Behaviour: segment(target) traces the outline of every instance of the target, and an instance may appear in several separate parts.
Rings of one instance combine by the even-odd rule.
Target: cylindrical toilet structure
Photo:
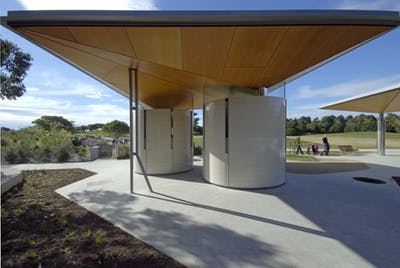
[[[285,110],[286,102],[284,98],[267,96],[244,96],[214,101],[205,105],[204,118],[204,162],[203,175],[204,179],[211,183],[232,188],[262,188],[278,186],[285,183],[286,172],[285,165]]]
[[[186,171],[191,169],[193,164],[192,143],[192,112],[184,110],[162,109],[139,110],[139,140],[138,157],[135,157],[135,169],[136,173],[143,173],[142,168],[138,161],[140,161],[146,173],[150,175],[161,174],[171,174]]]

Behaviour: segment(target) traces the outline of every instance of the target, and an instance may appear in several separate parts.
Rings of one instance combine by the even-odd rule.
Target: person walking
[[[328,140],[327,135],[324,135],[322,139],[323,144],[324,148],[323,153],[322,151],[321,156],[324,156],[322,155],[328,156],[330,148],[330,146]]]
[[[297,139],[297,140],[296,144],[297,143],[296,156],[300,151],[302,155],[304,154],[301,148],[301,139],[300,135]]]

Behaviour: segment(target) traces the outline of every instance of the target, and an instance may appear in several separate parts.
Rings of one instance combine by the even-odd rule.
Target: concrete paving
[[[190,172],[167,176],[147,177],[152,188],[150,192],[144,176],[135,175],[135,194],[129,194],[129,160],[97,160],[93,162],[65,164],[29,165],[19,165],[16,169],[67,168],[85,168],[98,174],[57,190],[58,193],[90,210],[140,239],[162,251],[184,264],[193,267],[400,267],[399,245],[400,237],[400,188],[390,177],[400,175],[400,157],[373,160],[371,155],[367,162],[369,168],[355,171],[319,174],[312,175],[287,173],[287,184],[277,188],[261,190],[236,190],[219,187],[205,183],[201,177],[201,159],[196,159],[194,169]],[[353,180],[352,176],[367,176],[385,180],[386,184],[369,184]]]

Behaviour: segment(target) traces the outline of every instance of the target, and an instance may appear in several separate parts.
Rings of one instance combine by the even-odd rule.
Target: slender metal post
[[[137,69],[129,68],[129,98],[130,120],[130,150],[131,154],[130,161],[130,190],[133,195],[134,191],[134,162],[135,156],[139,167],[142,172],[150,192],[153,192],[150,182],[147,176],[146,171],[140,158],[139,151],[139,128],[140,124],[139,119],[139,100],[138,77],[138,73]],[[132,74],[134,70],[135,103],[133,107],[132,103],[133,95]],[[133,125],[133,111],[135,111],[135,122]],[[133,141],[133,126],[135,130],[135,136]],[[146,143],[145,141],[144,145],[145,147]]]
[[[135,155],[138,159],[139,147],[139,102],[138,83],[138,72],[136,68],[135,70]]]
[[[386,128],[384,118],[384,113],[379,113],[378,119],[377,135],[377,154],[381,156],[384,156],[385,154],[385,132]]]
[[[284,118],[284,160],[286,164],[287,142],[287,131],[286,133],[287,125],[286,127],[287,121],[286,122],[287,114],[287,108],[286,91],[286,82],[284,83],[283,92],[285,109],[284,112],[285,113]],[[285,166],[285,184],[287,181],[287,169]]]
[[[130,192],[133,193],[134,189],[134,162],[133,133],[133,109],[132,100],[133,96],[132,79],[132,73],[133,69],[129,68],[129,119],[129,125],[130,145]],[[137,128],[135,126],[135,132]],[[134,113],[137,114],[137,112]],[[135,124],[136,126],[136,121]]]

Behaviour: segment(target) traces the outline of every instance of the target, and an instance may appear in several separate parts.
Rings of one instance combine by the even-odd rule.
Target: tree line
[[[73,121],[67,119],[61,116],[51,116],[45,115],[31,122],[36,126],[42,128],[46,130],[50,130],[52,128],[60,128],[73,133],[82,133],[90,131],[97,131],[101,130],[115,137],[119,137],[125,134],[129,133],[129,128],[128,124],[122,121],[116,120],[103,124],[104,123],[97,123],[85,125],[75,126]]]
[[[286,131],[287,135],[291,136],[307,134],[331,133],[350,132],[373,131],[377,131],[377,118],[373,115],[359,114],[361,115],[354,116],[350,115],[345,117],[342,115],[337,116],[331,115],[325,116],[320,119],[317,117],[313,119],[308,116],[303,116],[299,118],[290,118],[286,119]],[[400,133],[400,116],[389,112],[385,117],[386,125],[386,131]]]

